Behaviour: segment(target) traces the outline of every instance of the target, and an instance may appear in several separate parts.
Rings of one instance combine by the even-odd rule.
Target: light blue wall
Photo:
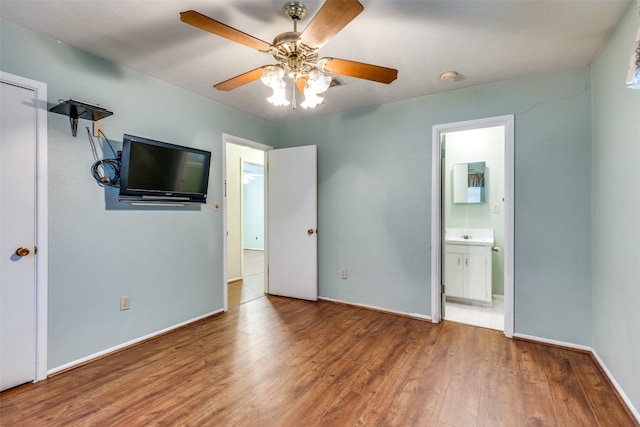
[[[638,413],[640,409],[640,311],[637,306],[640,299],[640,223],[639,219],[640,199],[638,168],[640,160],[640,91],[625,88],[624,82],[634,39],[638,26],[638,8],[633,2],[593,66],[593,242],[593,347],[622,387]]]
[[[80,119],[77,139],[72,137],[68,117],[50,113],[48,137],[49,199],[49,368],[53,368],[204,314],[223,308],[222,253],[222,211],[214,212],[213,201],[222,199],[221,168],[221,140],[223,132],[269,144],[273,134],[273,125],[222,106],[197,95],[96,57],[2,21],[1,30],[1,66],[3,71],[47,83],[49,103],[56,104],[58,99],[74,98],[101,104],[113,111],[114,115],[103,120],[106,135],[119,147],[124,132],[213,151],[208,203],[200,207],[183,209],[133,208],[117,203],[115,190],[103,190],[90,177],[89,168],[93,161],[85,129],[91,122]],[[131,295],[131,311],[119,311],[120,295]]]
[[[591,344],[591,149],[590,68],[571,69],[404,101],[341,114],[291,122],[281,128],[280,146],[317,144],[319,172],[319,290],[321,296],[411,313],[430,315],[431,130],[433,125],[515,113],[515,332],[584,345]],[[339,276],[340,268],[348,269],[349,278],[343,281]]]

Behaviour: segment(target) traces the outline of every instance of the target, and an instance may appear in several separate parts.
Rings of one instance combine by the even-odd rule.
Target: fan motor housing
[[[273,45],[277,48],[279,52],[286,53],[294,52],[299,49],[298,46],[298,41],[300,36],[300,32],[285,32],[276,36],[273,41]]]
[[[272,56],[278,61],[283,62],[287,65],[289,74],[293,74],[307,71],[317,63],[318,57],[317,49],[310,49],[303,45],[299,41],[300,33],[294,31],[290,32],[285,32],[278,35],[274,38],[273,45],[277,50]]]

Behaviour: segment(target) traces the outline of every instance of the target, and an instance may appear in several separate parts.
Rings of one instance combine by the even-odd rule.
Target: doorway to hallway
[[[265,272],[265,167],[265,152],[268,147],[255,143],[250,146],[248,141],[229,139],[225,143],[225,172],[226,248],[227,308],[236,307],[245,302],[264,296],[266,291]]]

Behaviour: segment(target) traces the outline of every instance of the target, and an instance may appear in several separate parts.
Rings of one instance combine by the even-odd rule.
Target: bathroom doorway
[[[433,171],[432,254],[432,317],[435,322],[445,319],[504,331],[508,337],[513,334],[513,276],[512,272],[513,230],[513,115],[494,118],[434,126],[433,135],[434,166]]]

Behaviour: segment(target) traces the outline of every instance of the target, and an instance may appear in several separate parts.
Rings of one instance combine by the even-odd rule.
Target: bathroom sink
[[[494,235],[492,229],[456,229],[453,228],[445,230],[445,243],[448,244],[473,245],[481,245],[492,246],[494,243]]]

